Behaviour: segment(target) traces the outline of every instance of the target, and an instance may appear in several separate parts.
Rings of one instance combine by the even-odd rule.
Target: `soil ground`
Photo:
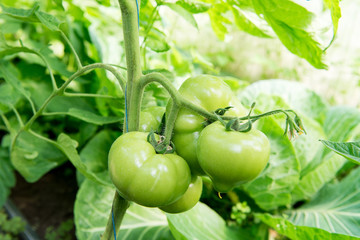
[[[16,179],[17,180],[16,185],[12,190],[10,198],[11,200],[21,212],[34,230],[38,233],[40,239],[64,239],[69,240],[76,239],[75,234],[75,228],[73,222],[67,225],[72,230],[66,230],[66,233],[60,233],[63,236],[59,236],[59,231],[52,232],[52,237],[45,237],[47,231],[51,229],[56,230],[66,221],[73,221],[73,209],[77,191],[76,173],[73,167],[68,162],[62,166],[51,171],[45,175],[38,181],[34,183],[29,183],[25,181],[23,177],[17,174]]]

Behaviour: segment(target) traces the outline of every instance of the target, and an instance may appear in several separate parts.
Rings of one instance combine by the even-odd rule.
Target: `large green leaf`
[[[314,227],[319,228],[334,233],[344,234],[360,238],[360,167],[354,170],[345,178],[341,182],[333,184],[329,184],[318,192],[310,202],[295,210],[288,211],[290,221],[296,225]]]
[[[321,146],[316,153],[316,154],[302,171],[301,175],[302,177],[298,185],[294,188],[293,197],[294,201],[299,200],[313,196],[320,188],[333,179],[346,162],[346,160],[339,155],[335,155],[323,146]],[[360,119],[360,113],[357,109],[348,107],[331,107],[327,113],[324,122],[324,126],[325,138],[334,141],[345,141],[352,137],[353,132],[355,131]],[[318,140],[317,143],[321,143]]]
[[[334,142],[322,140],[321,141],[325,146],[338,154],[355,163],[356,164],[360,165],[360,142]]]
[[[270,215],[271,214],[256,214],[256,217],[279,233],[293,240],[333,240],[354,240],[359,238],[329,232],[318,228],[305,226],[301,226],[295,225],[289,221],[283,218]]]
[[[327,68],[326,64],[324,64],[322,59],[323,51],[320,47],[320,45],[310,33],[306,29],[311,21],[313,16],[313,14],[301,6],[289,0],[275,0],[267,1],[253,0],[254,7],[259,16],[263,16],[264,18],[272,28],[282,42],[289,51],[298,56],[305,59],[316,68],[323,69]]]
[[[29,182],[34,182],[41,178],[44,174],[66,161],[65,155],[55,146],[47,141],[44,140],[25,131],[22,131],[19,135],[11,152],[11,161],[16,170]]]
[[[217,240],[223,239],[230,240],[235,239],[233,240],[253,239],[249,234],[239,229],[235,229],[227,226],[225,221],[213,210],[204,204],[199,202],[195,207],[188,211],[183,213],[177,214],[167,214],[167,217],[171,231],[174,236],[177,240],[192,240],[196,239]]]
[[[257,189],[262,188],[262,193],[265,196],[262,201],[266,204],[272,204],[272,207],[288,204],[298,199],[304,193],[293,194],[294,190],[298,185],[300,190],[306,189],[313,185],[299,185],[300,178],[299,167],[295,161],[298,161],[302,170],[311,163],[313,158],[319,158],[321,163],[323,156],[320,154],[323,147],[317,139],[326,137],[321,125],[323,121],[327,107],[320,97],[312,91],[308,90],[302,85],[298,83],[281,80],[269,80],[257,82],[247,87],[240,94],[240,98],[244,104],[250,106],[252,102],[257,102],[256,107],[261,113],[276,109],[294,109],[301,117],[308,133],[307,135],[302,135],[290,143],[283,135],[283,130],[279,127],[285,125],[285,121],[284,117],[276,116],[271,119],[265,119],[268,125],[268,130],[264,130],[272,143],[272,151],[279,153],[277,156],[271,156],[270,163],[283,162],[280,167],[274,166],[272,170],[265,169],[262,182],[260,182],[261,177],[255,180],[254,185],[253,196],[259,194]],[[289,174],[284,182],[281,177],[283,173]],[[274,181],[279,183],[282,189],[273,183],[273,179],[278,179]],[[276,191],[267,189],[267,185],[272,186]],[[272,177],[266,179],[267,170]],[[273,204],[269,201],[274,194]],[[332,178],[336,172],[332,172],[329,177]],[[270,130],[274,133],[269,134]],[[289,169],[287,173],[287,166]]]
[[[108,186],[104,186],[96,184],[86,179],[79,189],[75,203],[74,212],[77,238],[80,240],[88,239],[86,240],[98,240],[101,234],[104,232],[107,221],[110,214],[111,206],[115,191],[115,188]],[[163,212],[156,208],[147,208],[134,204],[133,203],[127,211],[124,218],[117,238],[123,240],[171,240],[174,238],[171,235],[166,218]]]

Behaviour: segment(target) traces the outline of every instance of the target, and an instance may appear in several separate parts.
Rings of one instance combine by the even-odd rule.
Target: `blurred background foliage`
[[[326,50],[324,61],[328,66],[328,70],[314,68],[305,60],[290,53],[266,26],[261,28],[262,34],[249,34],[243,31],[230,12],[221,13],[224,20],[224,29],[220,30],[221,26],[214,26],[213,15],[220,14],[211,12],[211,6],[220,2],[208,1],[191,8],[194,14],[187,14],[174,7],[179,4],[168,2],[142,0],[140,6],[140,33],[142,40],[141,48],[143,69],[165,69],[169,71],[168,76],[175,80],[176,85],[180,85],[183,80],[190,76],[201,73],[228,75],[251,82],[263,79],[287,79],[302,82],[332,103],[358,106],[360,98],[359,82],[359,57],[360,45],[356,29],[360,27],[360,18],[357,13],[360,7],[360,3],[356,1],[341,1],[342,16],[339,22],[337,35],[331,46]],[[117,1],[113,0],[82,1],[78,0],[60,0],[54,1],[44,0],[39,2],[41,10],[50,13],[65,23],[62,27],[82,59],[84,64],[99,61],[125,67],[125,60],[122,37],[121,18]],[[33,46],[37,41],[49,46],[56,56],[66,63],[68,72],[74,70],[74,57],[57,32],[48,31],[44,26],[14,21],[1,27],[1,31],[5,34],[7,41],[12,40],[15,44],[20,38],[26,46]],[[323,4],[319,1],[294,1],[304,6],[309,12],[314,13],[315,18],[307,29],[316,32],[316,39],[321,45],[323,50],[330,43],[333,31],[329,11],[325,11]],[[35,1],[29,0],[3,0],[2,4],[11,7],[32,7]],[[252,35],[261,35],[263,37],[257,37]]]

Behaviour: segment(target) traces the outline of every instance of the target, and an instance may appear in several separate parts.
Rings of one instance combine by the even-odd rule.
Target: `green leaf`
[[[358,127],[360,120],[360,111],[354,107],[346,106],[336,106],[330,108],[326,115],[326,118],[324,122],[324,130],[327,136],[327,140],[338,142],[348,141],[352,136],[354,130]]]
[[[341,10],[339,4],[340,1],[338,0],[324,0],[325,5],[330,9],[333,26],[333,36],[331,41],[325,50],[330,47],[330,46],[333,42],[335,39],[336,33],[337,35],[338,25],[339,20],[341,17]]]
[[[0,207],[1,209],[10,194],[10,189],[15,186],[15,176],[13,168],[10,161],[9,156],[8,149],[2,148],[0,148]]]
[[[256,108],[263,112],[276,109],[293,109],[301,118],[307,131],[307,134],[302,135],[295,139],[292,144],[295,148],[296,154],[301,166],[302,171],[312,161],[321,145],[317,140],[326,137],[322,126],[327,108],[321,97],[314,92],[306,88],[300,83],[282,80],[267,80],[265,81],[259,81],[247,87],[244,91],[240,92],[240,97],[244,105],[250,106],[254,102],[256,102]],[[285,119],[283,115],[277,115],[276,118],[279,125],[284,127]]]
[[[68,115],[86,122],[98,125],[102,125],[107,124],[120,122],[124,121],[122,116],[107,116],[109,117],[99,115],[88,99],[77,97],[70,97],[58,96],[52,100],[49,104],[46,109],[46,113],[49,113],[51,115]],[[31,93],[32,98],[36,106],[40,107],[46,99],[52,92],[50,82],[39,82],[31,81],[27,83],[27,87]],[[38,94],[40,92],[43,94]]]
[[[176,240],[191,240],[195,239],[218,240],[223,239],[230,240],[235,239],[233,240],[254,239],[248,233],[239,229],[235,229],[227,226],[226,222],[213,210],[203,203],[199,202],[195,207],[188,211],[183,213],[177,214],[167,214],[167,217],[171,231],[174,236]]]
[[[15,90],[10,84],[6,83],[2,83],[0,86],[0,113],[6,113],[11,110],[11,106],[15,106],[19,100],[20,100],[21,96],[18,91]]]
[[[169,50],[170,50],[170,46],[168,44],[166,40],[166,36],[162,31],[153,28],[150,32],[146,41],[146,46],[150,48],[152,50],[156,52],[165,52]]]
[[[315,227],[334,233],[349,235],[360,238],[360,167],[354,170],[340,182],[333,184],[329,184],[318,192],[310,202],[305,204],[298,209],[289,211],[286,213],[290,214],[289,219],[293,224],[301,226]]]
[[[80,157],[76,149],[78,143],[65,134],[63,133],[59,135],[59,136],[56,143],[57,147],[63,152],[78,171],[87,178],[99,184],[106,185],[111,185],[105,178],[105,180],[94,173],[90,171],[86,165],[82,162]]]
[[[344,157],[350,161],[356,164],[360,165],[360,141],[356,142],[334,142],[330,141],[320,140],[325,146],[340,155]]]
[[[35,10],[36,12],[39,8],[39,3],[35,3],[31,9],[27,9],[15,8],[5,7],[4,5],[0,4],[0,5],[2,9],[2,14],[4,14],[19,20],[33,22],[38,22],[38,20],[36,16],[35,15]]]
[[[115,188],[111,186],[104,186],[96,184],[86,179],[82,185],[81,185],[76,198],[74,210],[76,230],[76,235],[79,240],[87,239],[88,240],[98,240],[100,236],[104,231],[110,212],[113,198],[115,192]],[[173,239],[169,230],[166,217],[158,208],[147,208],[134,204],[132,204],[127,210],[118,233],[118,239],[125,240],[137,240],[144,239],[148,240],[163,239]]]
[[[344,235],[332,233],[318,228],[305,226],[298,226],[283,218],[270,215],[271,214],[256,214],[256,217],[280,234],[285,236],[293,240],[323,240],[354,240],[359,238],[356,238]]]
[[[0,74],[4,77],[5,81],[9,84],[20,93],[26,97],[29,101],[31,101],[30,97],[30,93],[22,86],[20,81],[9,69],[8,65],[1,61],[0,62]]]
[[[164,5],[168,7],[172,10],[178,14],[193,26],[198,29],[198,26],[196,21],[192,14],[180,5],[178,4],[164,2],[164,3],[161,4]]]
[[[87,169],[95,174],[100,178],[109,178],[108,171],[108,153],[110,148],[112,144],[116,138],[111,132],[107,130],[103,130],[94,136],[84,147],[80,153],[80,157],[83,163],[86,165]],[[78,174],[78,181],[84,178],[81,174]]]
[[[212,28],[217,37],[224,42],[225,36],[228,32],[226,25],[227,24],[231,24],[232,22],[227,18],[222,15],[226,13],[228,9],[228,8],[226,4],[216,3],[218,4],[213,4],[212,8],[208,10],[208,14],[210,18]]]
[[[28,132],[23,131],[19,135],[16,141],[14,146],[11,151],[11,161],[16,170],[29,182],[35,182],[39,179],[46,173],[52,169],[60,165],[66,161],[66,158],[62,152],[52,144]]]
[[[232,13],[233,13],[236,26],[241,30],[246,32],[254,36],[266,38],[271,38],[271,36],[270,36],[257,26],[241,12],[241,11],[234,7],[231,7]]]
[[[296,4],[289,0],[277,0],[267,1],[253,0],[254,6],[259,16],[264,16],[264,18],[269,24],[282,42],[289,51],[298,56],[307,60],[310,64],[319,69],[326,69],[327,65],[322,62],[323,51],[320,47],[320,44],[314,40],[313,35],[305,30],[307,26],[310,22],[312,17],[312,14],[304,8]]]
[[[345,159],[339,156],[335,155],[330,155],[324,156],[321,148],[315,157],[315,158],[311,160],[321,163],[311,171],[306,173],[301,179],[299,183],[295,186],[292,194],[293,202],[295,202],[304,199],[308,199],[318,192],[327,182],[331,181],[335,177],[337,172],[341,169],[345,162]]]
[[[11,17],[27,22],[40,22],[46,26],[48,28],[53,31],[60,31],[59,27],[62,22],[60,21],[55,17],[49,14],[43,12],[39,10],[39,4],[37,3],[35,4],[34,4],[33,8],[28,10],[16,8],[8,8],[2,5],[0,5],[2,7],[3,13]]]
[[[213,5],[202,2],[191,0],[179,0],[175,3],[179,5],[189,12],[194,14],[201,13],[208,11],[212,6]]]

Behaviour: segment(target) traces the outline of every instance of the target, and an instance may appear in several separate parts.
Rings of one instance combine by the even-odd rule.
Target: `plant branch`
[[[79,57],[73,46],[70,41],[64,33],[63,31],[60,31],[61,35],[64,39],[66,41],[75,57],[77,64],[78,70],[79,70],[83,67]]]
[[[64,92],[63,96],[70,97],[91,97],[100,98],[117,99],[117,100],[121,99],[121,98],[108,95],[95,94],[79,93],[72,93]]]

